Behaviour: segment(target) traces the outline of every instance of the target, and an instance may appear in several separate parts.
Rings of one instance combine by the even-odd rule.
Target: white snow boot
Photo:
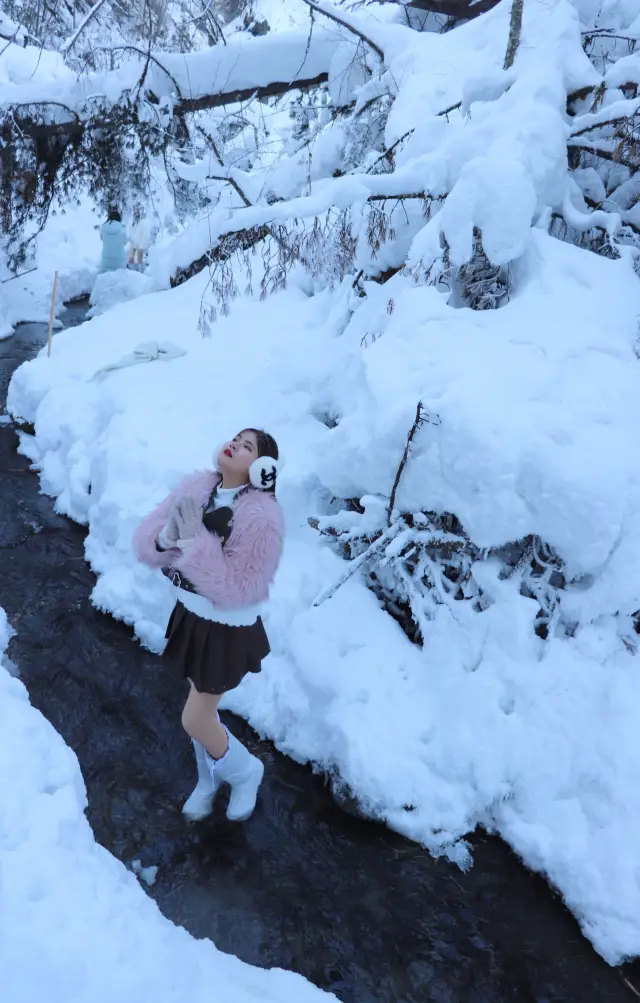
[[[212,813],[214,800],[221,783],[212,773],[209,768],[206,750],[199,742],[193,740],[193,744],[196,758],[198,777],[197,785],[183,806],[182,813],[189,821],[198,821],[204,819]]]
[[[219,783],[228,783],[232,789],[227,810],[227,818],[232,821],[243,821],[249,818],[255,809],[258,791],[264,774],[264,767],[261,761],[250,753],[228,730],[229,748],[221,759],[215,760],[207,755],[212,778]]]

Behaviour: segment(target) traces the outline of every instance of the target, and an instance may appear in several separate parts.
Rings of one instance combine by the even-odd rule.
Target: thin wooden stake
[[[54,278],[51,302],[48,333],[47,355],[49,358],[51,354],[52,336],[52,332],[54,319],[55,303],[58,281],[58,273],[57,269],[54,273]]]

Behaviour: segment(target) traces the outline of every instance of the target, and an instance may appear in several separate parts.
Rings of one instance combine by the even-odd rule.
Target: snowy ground
[[[259,970],[217,950],[210,941],[193,939],[186,931],[165,919],[133,874],[96,842],[84,814],[86,794],[76,757],[42,715],[30,705],[26,687],[9,672],[3,659],[10,632],[4,611],[0,610],[0,774],[3,778],[0,812],[0,894],[3,920],[0,953],[0,982],[5,1003],[28,1003],[39,998],[50,1003],[106,1003],[115,999],[127,1003],[138,1003],[144,997],[160,1003],[208,1003],[213,995],[231,1003],[316,1003],[336,998],[315,988],[298,975],[278,970]]]
[[[71,206],[64,213],[58,212],[54,215],[40,237],[36,251],[21,268],[16,277],[6,268],[6,262],[0,258],[0,338],[10,337],[17,323],[25,321],[48,322],[55,270],[60,272],[56,300],[56,315],[66,300],[90,293],[97,274],[100,255],[100,239],[95,227],[100,221],[88,202],[80,206]]]
[[[280,492],[288,523],[288,541],[267,621],[274,651],[260,676],[248,678],[225,702],[288,754],[339,774],[369,812],[432,849],[467,863],[463,835],[479,823],[497,829],[526,861],[559,888],[597,950],[611,963],[640,952],[640,879],[634,850],[640,841],[640,810],[635,793],[640,767],[636,709],[640,701],[640,674],[620,635],[624,616],[638,608],[640,495],[634,460],[640,446],[640,409],[633,351],[639,298],[631,263],[600,258],[537,233],[521,270],[517,296],[497,314],[451,309],[437,291],[395,278],[350,316],[347,292],[308,297],[303,278],[265,304],[243,299],[204,341],[195,333],[204,278],[121,305],[80,328],[55,335],[53,353],[20,367],[11,385],[10,410],[36,425],[36,437],[22,440],[59,510],[90,526],[86,556],[100,576],[93,597],[95,604],[132,623],[144,643],[158,650],[171,601],[165,579],[135,563],[129,541],[138,519],[188,471],[209,465],[217,442],[246,424],[264,425],[277,435],[286,459]],[[412,645],[356,577],[319,609],[312,600],[344,567],[306,526],[307,515],[325,512],[330,491],[344,497],[388,493],[417,397],[440,416],[441,426],[426,426],[401,489],[401,506],[456,511],[474,540],[485,547],[536,532],[559,551],[582,585],[565,597],[584,624],[575,637],[540,641],[531,629],[535,606],[487,562],[483,587],[494,603],[485,613],[454,616],[443,606],[422,651]],[[121,370],[95,380],[94,373],[152,337],[185,347],[185,357]],[[379,337],[364,350],[362,336],[384,317]],[[333,431],[320,420],[327,413],[343,416]],[[384,307],[390,293],[396,302],[392,315]]]
[[[522,43],[513,69],[503,72],[510,4],[444,35],[411,33],[404,25],[367,22],[367,30],[385,51],[385,72],[360,90],[345,70],[342,42],[331,57],[331,94],[365,103],[378,86],[393,85],[394,103],[384,128],[386,149],[399,143],[392,173],[374,173],[376,150],[362,151],[357,172],[341,171],[349,125],[321,132],[313,151],[285,155],[288,135],[280,121],[270,121],[270,153],[237,157],[235,172],[255,204],[235,210],[231,187],[217,207],[174,241],[153,248],[149,281],[130,280],[99,295],[93,322],[55,337],[53,355],[21,366],[11,385],[9,408],[37,428],[22,444],[60,510],[90,527],[85,553],[99,577],[93,602],[133,625],[144,644],[159,650],[171,601],[167,581],[134,563],[130,542],[134,525],[187,471],[209,465],[217,442],[246,425],[264,425],[278,437],[286,460],[280,491],[288,522],[287,548],[268,617],[273,653],[260,676],[248,678],[226,701],[288,754],[339,775],[369,813],[433,850],[468,864],[464,834],[479,824],[495,829],[560,891],[598,951],[611,963],[640,953],[640,806],[636,794],[640,763],[637,723],[640,683],[632,616],[640,607],[640,402],[636,347],[640,288],[628,256],[614,262],[547,236],[550,218],[563,216],[573,237],[599,222],[611,235],[621,223],[620,213],[587,211],[580,184],[600,203],[609,189],[595,169],[567,173],[567,132],[582,135],[626,102],[614,87],[637,74],[637,55],[614,65],[602,106],[567,119],[567,93],[598,85],[602,77],[583,52],[578,4],[526,4]],[[477,547],[489,548],[537,534],[562,558],[570,584],[562,596],[563,615],[575,623],[574,635],[540,640],[533,631],[537,606],[490,560],[473,571],[490,606],[479,614],[463,603],[437,606],[422,651],[411,644],[357,577],[317,609],[312,602],[345,568],[306,525],[308,516],[326,513],[330,497],[387,498],[418,399],[440,422],[422,428],[396,500],[402,510],[454,512]],[[195,332],[206,275],[172,291],[151,292],[210,246],[215,235],[269,221],[312,220],[332,207],[351,207],[354,226],[362,225],[354,266],[365,275],[409,265],[383,285],[367,281],[365,298],[355,296],[352,274],[333,293],[295,273],[287,292],[259,304],[248,294],[201,340]],[[468,260],[475,225],[492,260],[512,271],[512,300],[498,312],[458,309],[441,288],[412,282],[408,270],[423,280],[446,235],[454,265]],[[289,67],[301,43],[279,3],[264,1],[283,37],[243,44],[234,82],[252,80],[254,53],[266,53],[261,80],[275,59]],[[411,196],[388,220],[395,232],[374,258],[366,234],[366,199],[402,192]],[[98,371],[152,339],[175,342],[187,355],[96,376]],[[323,69],[334,42],[318,30],[310,49],[314,70]],[[212,61],[198,53],[196,89],[208,86]],[[446,200],[429,218],[413,191]],[[33,314],[47,310],[49,283],[38,287]],[[210,167],[206,158],[183,169],[204,180]],[[328,272],[334,263],[329,239],[317,250]],[[79,101],[83,94],[61,68],[61,81]],[[0,82],[10,93],[20,74],[15,67]],[[236,60],[235,44],[210,59]]]

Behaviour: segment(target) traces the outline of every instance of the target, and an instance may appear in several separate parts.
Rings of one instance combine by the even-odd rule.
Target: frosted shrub
[[[462,606],[472,614],[481,614],[491,604],[473,573],[485,561],[497,561],[500,567],[499,578],[518,580],[520,594],[536,601],[537,607],[530,627],[541,639],[557,633],[571,635],[576,624],[562,618],[561,595],[567,584],[562,560],[541,540],[533,535],[496,549],[483,550],[474,544],[454,514],[430,512],[395,513],[387,526],[387,499],[368,497],[361,500],[343,500],[341,509],[333,515],[310,519],[310,523],[352,566],[338,582],[318,599],[318,603],[331,596],[354,569],[362,569],[367,586],[374,592],[384,609],[397,620],[411,641],[422,645],[438,606],[447,606],[455,617],[463,615]]]
[[[496,309],[508,301],[510,284],[510,271],[500,266],[494,265],[490,262],[482,246],[481,234],[477,229],[474,233],[474,251],[468,263],[462,265],[458,270],[457,277],[461,297],[465,305],[475,310],[483,310]]]

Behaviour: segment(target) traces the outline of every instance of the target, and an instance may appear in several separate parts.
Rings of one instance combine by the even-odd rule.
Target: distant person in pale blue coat
[[[102,242],[101,272],[112,271],[126,268],[127,261],[125,249],[127,242],[127,236],[124,226],[122,225],[120,212],[114,209],[109,212],[108,219],[102,226],[100,230],[100,235]]]

